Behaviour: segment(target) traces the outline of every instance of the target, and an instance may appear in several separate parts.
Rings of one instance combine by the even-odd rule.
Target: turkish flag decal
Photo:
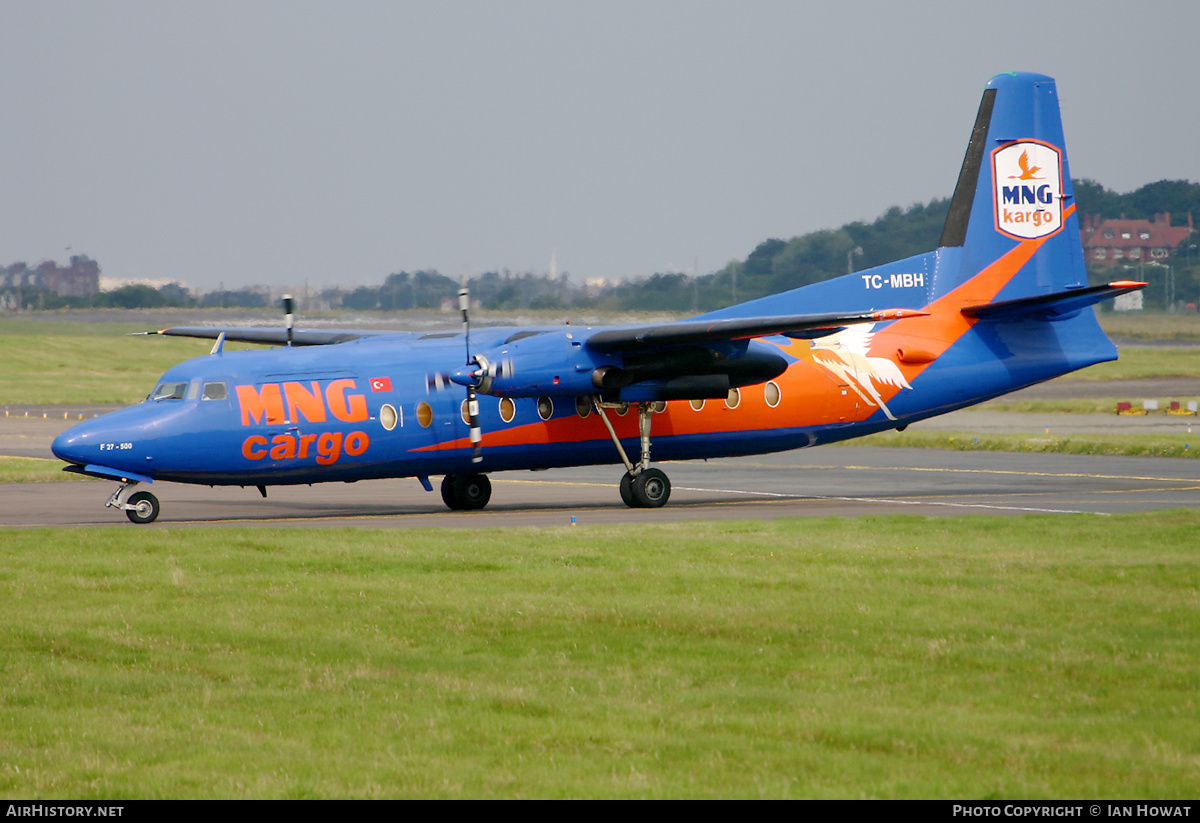
[[[379,377],[370,379],[370,385],[372,392],[392,391],[392,385],[389,377]]]

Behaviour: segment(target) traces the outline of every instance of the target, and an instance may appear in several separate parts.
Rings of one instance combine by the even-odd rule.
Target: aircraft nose
[[[51,448],[54,455],[65,462],[82,465],[95,461],[90,456],[89,452],[95,452],[90,423],[80,423],[61,433],[52,441]]]

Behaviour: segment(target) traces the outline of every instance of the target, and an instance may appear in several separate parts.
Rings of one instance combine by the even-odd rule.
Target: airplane
[[[491,472],[621,463],[620,498],[630,508],[658,508],[670,499],[670,480],[652,461],[741,456],[816,446],[906,426],[1116,357],[1117,350],[1098,325],[1093,305],[1147,284],[1133,280],[1088,285],[1054,79],[1035,73],[1007,73],[994,77],[985,88],[938,247],[930,252],[675,322],[599,327],[562,326],[470,328],[468,295],[461,291],[462,330],[419,332],[296,329],[290,299],[284,328],[176,327],[146,334],[214,339],[212,352],[170,368],[143,402],[78,424],[60,435],[51,446],[68,471],[121,483],[106,503],[137,523],[151,523],[161,512],[156,496],[132,488],[159,482],[256,487],[265,498],[268,486],[415,477],[428,493],[440,474],[442,500],[451,510],[479,510],[491,500]],[[273,348],[225,352],[226,341],[272,344]]]

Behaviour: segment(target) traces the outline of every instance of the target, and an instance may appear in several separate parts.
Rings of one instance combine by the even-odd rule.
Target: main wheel
[[[160,511],[160,505],[158,499],[152,494],[148,492],[137,492],[129,497],[127,503],[134,508],[125,509],[128,519],[135,524],[147,524],[153,522],[157,517]]]
[[[631,493],[638,507],[649,508],[657,508],[665,505],[669,498],[671,489],[670,482],[665,473],[657,469],[646,469],[633,478],[631,486]]]
[[[631,508],[639,507],[633,495],[632,488],[634,478],[632,474],[627,473],[622,476],[620,483],[620,496],[625,505]]]
[[[461,508],[458,504],[455,494],[454,485],[458,476],[452,474],[448,474],[444,476],[440,489],[442,498],[446,506],[452,510],[458,510]]]
[[[490,481],[486,475],[477,473],[465,475],[447,475],[443,480],[441,491],[444,502],[451,510],[476,510],[484,508],[490,500],[491,488]]]

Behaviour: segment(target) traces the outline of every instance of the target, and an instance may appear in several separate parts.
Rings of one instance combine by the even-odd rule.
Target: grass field
[[[1118,360],[1101,363],[1067,375],[1059,379],[1074,380],[1113,380],[1166,377],[1200,378],[1200,346],[1164,346],[1120,346]]]
[[[104,529],[0,530],[0,798],[198,798],[431,797],[1194,798],[1200,785],[1200,510],[1123,516],[873,517],[513,530],[475,534],[460,530],[259,529]],[[164,368],[207,351],[208,343],[116,337],[111,326],[0,325],[0,404],[131,402],[144,395]],[[974,441],[974,436],[906,431],[856,442],[951,448],[1076,448],[1088,437]],[[0,481],[65,478],[60,462],[10,458],[0,460]],[[1149,350],[1137,376],[1200,365],[1178,349]],[[1192,455],[1179,437],[1157,439],[1149,452]],[[1103,448],[1144,449],[1143,437]]]
[[[1193,798],[1200,781],[1200,556],[1195,549],[1200,511],[1148,515],[937,518],[904,517],[468,532],[338,530],[9,530],[0,542],[0,791],[5,798],[302,797],[744,797]]]
[[[54,404],[131,404],[140,401],[153,389],[156,379],[167,369],[184,360],[205,354],[212,348],[212,342],[158,337],[128,337],[129,333],[147,330],[146,325],[91,322],[73,322],[54,317],[41,319],[5,318],[0,325],[0,407]],[[229,351],[238,348],[238,344],[230,344]]]
[[[1099,316],[1101,325],[1108,334],[1115,337],[1154,341],[1176,340],[1181,341],[1200,341],[1200,314],[1194,313],[1173,314],[1136,312],[1101,312]]]

